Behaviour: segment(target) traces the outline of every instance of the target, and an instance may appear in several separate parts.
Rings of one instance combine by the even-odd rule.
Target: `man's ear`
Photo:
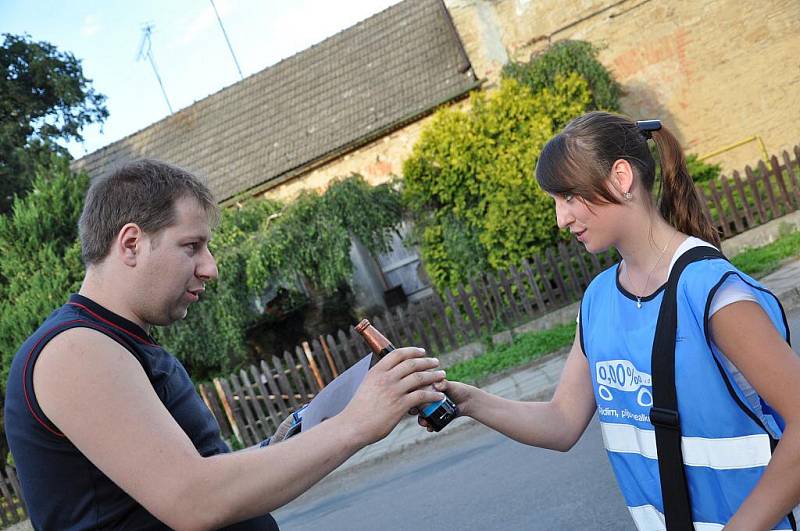
[[[633,189],[635,180],[632,166],[630,164],[627,160],[619,159],[613,163],[610,177],[610,181],[613,187],[616,191],[621,200],[626,192],[628,192],[635,195],[636,191]]]
[[[138,225],[133,223],[127,223],[119,232],[115,244],[116,249],[124,264],[130,267],[135,267],[142,248],[144,237],[144,233]]]

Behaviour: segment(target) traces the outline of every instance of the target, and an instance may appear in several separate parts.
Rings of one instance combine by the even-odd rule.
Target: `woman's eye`
[[[573,200],[574,196],[574,194],[568,193],[563,193],[562,196],[565,202],[570,202]]]

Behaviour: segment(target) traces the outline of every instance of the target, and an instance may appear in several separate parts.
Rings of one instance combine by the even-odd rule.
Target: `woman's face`
[[[556,219],[559,229],[568,229],[586,248],[588,252],[595,253],[603,252],[615,245],[619,234],[617,212],[621,205],[609,204],[599,204],[589,203],[581,197],[567,193],[563,194],[551,194],[555,202]]]
[[[626,209],[635,203],[624,198],[623,192],[633,190],[634,178],[634,171],[629,162],[620,158],[612,164],[611,170],[603,183],[606,187],[609,194],[617,203],[606,202],[600,195],[595,202],[591,202],[580,196],[569,193],[550,194],[555,201],[556,218],[559,229],[567,229],[584,245],[588,252],[595,253],[603,252],[612,247],[617,247],[620,240],[631,228],[632,219],[629,210],[626,214]]]

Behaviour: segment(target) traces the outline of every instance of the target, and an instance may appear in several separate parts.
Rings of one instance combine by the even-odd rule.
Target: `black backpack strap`
[[[660,307],[653,345],[651,363],[653,399],[653,406],[650,411],[650,420],[655,429],[657,451],[662,495],[667,531],[690,531],[694,530],[687,483],[681,449],[681,433],[675,383],[675,348],[677,328],[677,287],[680,276],[687,265],[696,261],[715,258],[726,259],[719,250],[706,246],[699,246],[691,249],[679,257],[671,270]]]

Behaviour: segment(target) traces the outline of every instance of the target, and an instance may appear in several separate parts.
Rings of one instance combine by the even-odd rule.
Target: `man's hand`
[[[410,408],[442,400],[445,395],[431,387],[434,383],[442,381],[445,376],[444,371],[429,371],[439,365],[438,359],[425,357],[425,350],[409,347],[394,350],[370,369],[355,395],[341,415],[345,416],[350,423],[357,427],[356,431],[364,446],[375,442],[387,436]]]

